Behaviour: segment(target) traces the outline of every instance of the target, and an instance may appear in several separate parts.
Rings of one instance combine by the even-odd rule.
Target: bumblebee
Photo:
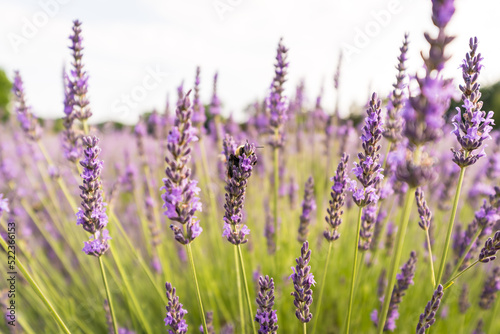
[[[228,178],[233,178],[233,168],[239,166],[240,160],[239,158],[244,154],[244,152],[245,144],[238,146],[235,151],[234,154],[230,154],[227,164],[227,174]],[[250,152],[250,155],[255,155],[255,151],[251,151],[253,152]],[[256,161],[252,164],[255,165],[257,161],[255,160]],[[263,148],[261,147],[256,147],[259,148]]]

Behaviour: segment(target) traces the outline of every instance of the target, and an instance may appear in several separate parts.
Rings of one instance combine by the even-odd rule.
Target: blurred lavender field
[[[348,114],[343,105],[342,85],[351,74],[345,69],[354,50],[343,45],[329,79],[335,102],[327,107],[324,87],[313,97],[306,88],[307,77],[294,83],[294,49],[287,46],[288,35],[276,41],[275,57],[263,98],[247,97],[248,106],[238,113],[229,113],[219,83],[225,72],[206,71],[195,62],[163,104],[140,115],[136,123],[118,117],[100,124],[93,113],[92,77],[96,74],[86,62],[85,22],[73,21],[68,43],[70,59],[60,77],[64,117],[56,119],[38,117],[30,101],[31,89],[45,89],[25,84],[31,73],[21,68],[10,75],[0,72],[0,233],[4,259],[0,301],[4,315],[0,331],[7,333],[347,333],[418,332],[499,333],[500,268],[495,256],[500,247],[500,136],[497,128],[499,85],[482,86],[487,59],[480,34],[460,46],[462,62],[458,65],[450,60],[451,46],[459,41],[448,30],[458,6],[453,0],[432,0],[431,24],[421,51],[412,44],[413,36],[403,31],[391,47],[397,54],[393,61],[392,85],[381,91],[370,91],[363,106],[353,106]],[[152,67],[128,97],[138,97],[162,86],[163,70]],[[239,3],[213,2],[215,12],[224,19]],[[126,98],[115,100],[114,108],[125,114],[130,112]],[[418,70],[409,69],[408,60],[418,61]],[[369,84],[357,77],[362,91]]]

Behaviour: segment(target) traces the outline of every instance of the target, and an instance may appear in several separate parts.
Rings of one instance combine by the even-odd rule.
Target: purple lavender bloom
[[[397,181],[406,184],[412,188],[416,188],[434,180],[437,176],[434,166],[435,166],[436,160],[425,151],[420,152],[420,161],[416,162],[414,160],[414,156],[416,153],[417,148],[407,143],[400,143],[397,149],[389,154],[390,165],[395,167],[395,175]],[[403,193],[407,191],[404,189]],[[395,186],[396,189],[400,188]]]
[[[62,132],[62,144],[64,153],[64,157],[69,161],[75,163],[81,156],[81,146],[78,140],[79,136],[75,129],[73,125],[76,118],[76,116],[73,110],[73,102],[75,97],[72,94],[72,84],[69,79],[68,75],[64,69],[63,73],[64,93],[64,110],[65,116],[63,119],[63,123],[64,129]]]
[[[255,319],[256,322],[260,324],[260,328],[258,331],[259,334],[266,334],[270,333],[273,334],[277,333],[278,326],[277,323],[278,320],[277,315],[277,311],[272,309],[274,305],[274,283],[273,279],[266,275],[265,278],[261,276],[259,278],[259,291],[256,300],[258,307]]]
[[[444,113],[448,110],[451,98],[454,94],[455,90],[451,80],[443,79],[441,73],[445,63],[450,58],[445,53],[446,47],[454,38],[447,35],[445,31],[446,26],[451,17],[454,12],[454,7],[453,0],[433,0],[433,13],[432,18],[435,25],[440,29],[437,37],[433,38],[426,32],[424,36],[429,44],[430,48],[428,56],[423,55],[424,61],[424,68],[426,73],[424,77],[414,76],[419,87],[419,91],[410,97],[403,113],[405,121],[404,134],[412,144],[418,147],[430,142],[439,140],[443,134],[444,121],[443,117]]]
[[[4,212],[9,213],[10,211],[9,205],[9,201],[8,198],[3,198],[4,195],[1,192],[0,195],[0,218]]]
[[[398,308],[400,303],[401,303],[406,291],[412,283],[414,285],[413,278],[415,273],[417,258],[416,253],[412,251],[409,259],[401,268],[401,273],[396,276],[397,280],[392,293],[391,299],[386,322],[384,326],[384,331],[394,331],[396,328],[396,321],[399,317]],[[374,310],[371,315],[372,321],[374,321],[375,326],[378,326],[378,311]]]
[[[296,205],[297,199],[297,194],[299,187],[295,180],[295,179],[292,175],[289,180],[288,193],[289,201],[291,209],[294,209]]]
[[[187,333],[188,326],[184,317],[188,312],[182,308],[184,306],[179,302],[179,298],[176,294],[176,289],[168,281],[165,285],[166,289],[166,294],[168,302],[166,308],[167,311],[165,320],[165,326],[170,326],[169,334],[183,334]]]
[[[361,251],[366,251],[370,249],[374,233],[374,230],[377,219],[377,203],[371,203],[364,208],[362,216],[362,222],[360,230],[360,236],[358,244],[358,249]]]
[[[213,312],[209,311],[210,312],[206,312],[205,314],[207,329],[208,334],[215,334],[215,330],[213,324]],[[204,333],[203,325],[200,325],[199,328],[200,333]]]
[[[398,57],[398,65],[396,66],[398,73],[396,76],[396,83],[393,84],[394,90],[390,93],[387,109],[387,116],[383,136],[392,143],[397,143],[402,140],[401,134],[403,126],[403,121],[401,117],[400,112],[404,106],[404,89],[408,86],[405,82],[406,76],[406,64],[409,41],[408,40],[408,35],[406,32],[403,43],[400,49],[400,54]]]
[[[500,219],[500,187],[494,187],[495,193],[489,196],[488,202],[485,198],[482,206],[475,213],[473,221],[469,224],[464,232],[457,230],[456,239],[454,244],[454,248],[459,258],[463,256],[465,251],[471,246],[468,254],[465,255],[463,266],[466,266],[470,260],[474,251],[478,248],[486,236],[491,233],[495,223]],[[473,240],[479,229],[481,231],[476,240]]]
[[[495,234],[493,238],[490,237],[486,242],[479,255],[479,261],[485,263],[495,260],[497,251],[500,250],[500,230],[495,233]]]
[[[459,304],[458,302],[459,308],[459,310],[461,314],[465,314],[469,308],[470,306],[470,304],[468,300],[468,293],[469,291],[468,286],[467,284],[463,284],[463,286],[462,286],[459,298]]]
[[[432,20],[435,26],[440,27],[438,28],[443,28],[447,25],[455,11],[454,0],[432,0]]]
[[[192,122],[194,127],[198,128],[202,127],[206,120],[205,109],[201,101],[200,96],[200,69],[199,65],[196,69],[196,73],[194,89],[193,110]]]
[[[277,50],[275,69],[275,76],[271,85],[270,93],[266,101],[266,108],[270,118],[269,125],[269,131],[272,136],[270,141],[270,145],[275,148],[283,146],[285,133],[284,128],[287,118],[287,101],[284,95],[284,85],[286,78],[288,68],[287,55],[288,50],[282,43],[282,39],[280,39]]]
[[[198,140],[194,133],[195,131],[191,124],[192,110],[188,92],[184,97],[181,104],[176,108],[176,116],[174,125],[168,135],[167,142],[167,149],[169,153],[165,159],[167,166],[165,172],[167,177],[163,179],[164,185],[161,189],[166,191],[162,196],[164,203],[163,208],[166,208],[165,215],[173,222],[170,226],[174,233],[175,239],[180,243],[184,245],[188,244],[201,234],[203,230],[199,224],[199,220],[196,219],[195,213],[202,210],[202,205],[198,196],[200,191],[196,180],[191,180],[191,170],[187,166],[191,158],[191,150],[190,143]]]
[[[255,153],[255,145],[247,143],[237,148],[238,152],[232,152],[227,164],[228,177],[225,188],[226,192],[225,197],[226,202],[224,205],[225,211],[223,220],[224,220],[223,236],[231,243],[235,245],[247,243],[247,235],[251,232],[248,228],[242,221],[242,211],[244,203],[247,184],[252,172],[254,166],[257,162],[257,157]],[[228,137],[231,139],[226,138],[225,141],[231,142],[232,138]],[[225,146],[230,146],[226,142]]]
[[[338,166],[335,176],[331,179],[334,183],[330,194],[331,198],[329,201],[329,206],[327,209],[328,216],[324,217],[328,225],[323,234],[326,239],[330,242],[337,240],[340,236],[338,229],[342,221],[341,217],[343,213],[342,207],[345,205],[345,194],[347,186],[347,176],[346,171],[349,155],[344,153]]]
[[[381,101],[374,92],[370,101],[370,107],[366,110],[367,116],[365,119],[365,124],[362,129],[362,146],[365,153],[358,153],[359,163],[354,162],[353,172],[363,187],[359,189],[355,180],[348,180],[349,189],[353,194],[353,200],[359,207],[363,207],[369,204],[378,202],[379,196],[377,188],[383,177],[383,170],[379,162],[380,156],[378,152],[381,147],[378,143],[382,137],[383,130],[382,127],[381,108],[380,110]]]
[[[221,111],[221,103],[219,98],[217,94],[217,88],[218,72],[216,72],[214,76],[213,83],[213,89],[212,96],[209,108],[210,112],[211,115],[216,116],[216,115],[220,115]]]
[[[425,231],[429,229],[432,221],[432,214],[430,210],[424,197],[424,193],[422,189],[420,187],[415,191],[416,201],[420,219],[419,224],[420,228],[424,230]]]
[[[75,117],[81,121],[86,120],[92,116],[92,113],[89,106],[89,101],[87,97],[89,76],[85,70],[82,60],[83,54],[83,48],[82,43],[83,39],[81,35],[81,22],[76,19],[73,23],[73,34],[69,37],[72,43],[70,47],[69,47],[72,51],[73,60],[72,64],[73,68],[70,72],[69,81],[69,93],[73,100],[65,108],[66,115],[74,113]],[[71,112],[68,110],[72,108]]]
[[[496,267],[491,273],[489,277],[486,279],[480,299],[479,304],[480,307],[485,310],[490,309],[494,304],[497,297],[497,292],[500,291],[500,267]]]
[[[473,152],[480,148],[485,140],[492,137],[489,134],[494,123],[493,116],[493,110],[487,113],[481,110],[483,102],[479,100],[481,96],[480,90],[480,84],[476,82],[483,66],[481,62],[483,59],[480,53],[476,54],[478,42],[476,38],[471,38],[469,44],[471,50],[467,53],[462,65],[462,72],[465,85],[458,86],[462,92],[462,97],[464,112],[457,106],[457,114],[453,119],[453,124],[455,128],[452,132],[456,136],[458,141],[461,146],[459,150],[452,148],[454,162],[461,167],[465,167],[475,164],[479,158],[485,156],[484,149],[478,153]]]
[[[311,287],[316,283],[309,264],[311,257],[311,251],[308,243],[306,240],[301,249],[301,256],[296,259],[297,266],[292,267],[293,272],[290,278],[293,282],[295,291],[291,295],[295,297],[294,304],[296,308],[295,316],[303,323],[310,322],[313,316],[309,309],[313,301]]]
[[[308,229],[310,224],[311,218],[311,214],[316,208],[316,203],[314,197],[314,181],[311,175],[307,181],[305,185],[304,194],[304,199],[302,203],[302,213],[300,217],[300,223],[298,232],[298,236],[297,240],[301,243],[304,243],[307,239],[309,231]]]
[[[424,313],[421,314],[419,318],[419,322],[416,328],[416,334],[425,334],[426,330],[430,328],[436,321],[435,316],[439,308],[442,298],[444,294],[443,285],[439,284],[436,290],[435,290],[431,299],[427,304],[425,308]]]
[[[89,255],[100,256],[106,252],[109,247],[108,241],[110,240],[109,233],[105,228],[108,222],[105,206],[102,195],[102,184],[100,177],[103,167],[103,161],[98,159],[101,150],[98,145],[99,139],[94,136],[86,136],[81,139],[84,145],[83,158],[80,163],[83,168],[81,176],[84,184],[78,187],[82,190],[80,196],[82,200],[81,206],[76,214],[77,220],[77,225],[82,225],[83,229],[92,234],[88,242],[85,242],[84,252]]]
[[[19,71],[15,71],[14,83],[12,89],[15,99],[15,111],[17,115],[17,119],[19,120],[21,127],[26,135],[30,140],[37,141],[40,139],[42,132],[37,118],[31,111],[31,107],[27,105],[25,96],[24,87],[23,81],[19,73]]]

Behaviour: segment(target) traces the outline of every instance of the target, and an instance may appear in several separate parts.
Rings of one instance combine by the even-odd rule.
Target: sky
[[[422,66],[420,51],[429,50],[422,33],[437,33],[431,21],[431,0],[352,0],[348,1],[242,0],[105,0],[0,0],[0,65],[12,79],[15,70],[19,70],[23,78],[29,103],[37,116],[54,118],[63,116],[63,96],[62,75],[63,67],[69,68],[71,63],[68,37],[71,33],[72,21],[78,19],[83,22],[84,63],[89,75],[89,96],[94,122],[113,120],[129,123],[135,122],[139,114],[155,108],[163,112],[168,94],[173,105],[177,97],[176,88],[183,80],[185,89],[192,89],[196,66],[201,66],[201,95],[205,104],[210,101],[214,72],[219,71],[218,93],[223,105],[223,115],[233,114],[236,120],[243,121],[247,116],[242,112],[247,105],[265,96],[272,79],[277,44],[281,36],[289,50],[289,79],[285,86],[287,95],[292,96],[299,81],[303,78],[311,105],[323,86],[323,106],[330,113],[338,97],[343,115],[348,113],[352,105],[364,105],[373,91],[384,97],[389,93],[396,74],[396,60],[405,31],[410,34],[408,72],[414,75]],[[484,67],[479,82],[485,86],[500,80],[500,45],[498,41],[500,2],[492,0],[456,0],[456,12],[448,28],[448,33],[457,37],[447,49],[450,56],[444,75],[461,80],[460,63],[468,49],[468,38],[475,36],[479,37],[479,50],[484,57]],[[333,76],[340,50],[344,53],[339,95],[333,91]]]

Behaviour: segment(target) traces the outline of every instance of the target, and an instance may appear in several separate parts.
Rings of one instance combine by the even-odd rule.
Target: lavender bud
[[[500,291],[500,267],[496,267],[491,273],[489,277],[485,281],[482,293],[480,298],[479,305],[483,310],[491,309],[497,297],[497,292]]]
[[[165,320],[165,326],[170,326],[171,330],[169,330],[169,333],[174,334],[183,334],[187,333],[188,326],[184,317],[188,312],[182,308],[184,306],[179,302],[179,298],[176,294],[176,289],[168,281],[165,285],[166,289],[166,294],[168,302],[166,308],[167,311]]]
[[[419,186],[415,192],[417,206],[420,218],[419,225],[424,231],[429,229],[432,221],[432,214],[425,200],[423,191]]]
[[[416,334],[425,334],[425,331],[431,327],[436,321],[435,316],[439,308],[442,298],[444,294],[443,289],[443,285],[439,284],[436,290],[435,290],[431,299],[427,304],[423,313],[420,315],[419,322],[416,328]]]
[[[307,181],[305,185],[304,195],[304,199],[302,203],[302,214],[300,217],[300,224],[298,232],[298,238],[297,238],[300,243],[304,243],[307,239],[309,231],[308,230],[311,218],[311,213],[316,209],[316,205],[314,197],[314,181],[311,175]]]
[[[393,290],[388,311],[387,319],[384,327],[384,331],[394,331],[396,328],[396,321],[399,317],[398,309],[406,290],[408,289],[411,284],[414,284],[413,279],[415,273],[417,258],[416,253],[412,251],[409,259],[401,268],[401,273],[396,276],[397,280]],[[372,321],[374,321],[375,326],[378,326],[378,311],[374,310],[371,315]],[[382,300],[383,303],[383,297]]]
[[[353,194],[353,199],[358,206],[363,207],[369,204],[378,202],[379,196],[377,188],[383,177],[383,170],[379,162],[380,156],[379,151],[382,146],[378,143],[382,137],[383,130],[382,126],[381,109],[380,110],[381,102],[376,93],[373,93],[370,102],[370,107],[366,110],[367,116],[362,130],[363,132],[361,137],[364,153],[358,153],[359,163],[354,163],[355,166],[352,171],[360,182],[363,187],[359,189],[355,180],[348,180],[349,189]]]
[[[394,90],[390,93],[387,109],[387,116],[383,136],[392,143],[396,143],[402,140],[401,134],[403,125],[403,121],[400,112],[404,105],[404,90],[408,84],[405,83],[406,75],[406,64],[409,41],[408,40],[408,33],[405,33],[403,44],[400,49],[400,54],[398,57],[398,65],[396,66],[398,73],[396,76],[396,83],[393,84]]]
[[[342,221],[341,217],[343,213],[342,207],[345,205],[345,193],[347,186],[347,176],[346,171],[349,155],[345,153],[343,153],[335,175],[331,180],[335,183],[334,184],[331,189],[332,190],[330,194],[331,198],[329,201],[329,206],[327,209],[328,216],[324,217],[328,225],[323,234],[326,239],[330,242],[337,240],[340,236],[338,229]]]
[[[76,19],[73,23],[73,34],[69,37],[72,43],[69,48],[72,50],[73,61],[72,63],[73,69],[70,73],[69,82],[68,86],[70,91],[69,94],[73,99],[68,106],[67,115],[73,113],[74,113],[75,117],[81,121],[86,120],[92,116],[92,113],[89,107],[89,101],[87,97],[89,76],[85,70],[82,60],[83,54],[83,50],[81,32],[81,22]],[[70,105],[73,111],[69,112]]]
[[[481,251],[479,255],[479,261],[485,263],[495,260],[497,251],[500,250],[500,230],[495,233],[495,234],[493,238],[488,238],[483,249]]]
[[[461,314],[465,314],[469,308],[470,306],[470,304],[468,300],[468,291],[469,291],[467,283],[466,285],[465,283],[462,287],[459,298],[459,310]]]
[[[288,49],[282,44],[282,39],[280,39],[277,50],[275,69],[275,76],[272,83],[269,96],[267,97],[266,106],[267,111],[270,118],[269,123],[269,133],[273,136],[270,141],[270,145],[275,148],[283,146],[285,133],[284,131],[284,127],[287,120],[287,103],[286,98],[284,95],[284,84],[286,80],[287,71],[288,67],[287,56]]]
[[[82,138],[83,146],[84,144],[83,159],[79,162],[83,168],[81,176],[83,180],[83,184],[79,187],[81,191],[80,197],[82,198],[81,206],[76,214],[77,220],[77,225],[82,225],[83,229],[91,234],[89,241],[85,243],[83,250],[88,255],[100,256],[106,252],[109,247],[108,241],[110,240],[109,233],[105,228],[108,222],[105,207],[106,203],[103,202],[102,192],[102,184],[100,177],[103,167],[103,161],[98,159],[101,150],[98,145],[99,139],[94,136],[87,136]]]
[[[176,110],[176,118],[173,128],[169,131],[167,149],[170,153],[165,159],[167,166],[165,172],[167,177],[163,179],[164,185],[161,189],[166,191],[162,196],[164,201],[165,215],[174,222],[170,227],[174,233],[175,239],[180,243],[185,245],[191,242],[200,235],[203,230],[200,226],[198,221],[194,215],[197,211],[202,211],[202,205],[198,196],[200,189],[197,185],[197,180],[190,180],[191,171],[187,166],[191,158],[191,150],[190,143],[199,140],[195,135],[195,129],[191,125],[192,110],[188,92]]]
[[[472,152],[480,148],[485,140],[492,137],[489,134],[493,128],[493,110],[487,113],[481,110],[483,102],[479,100],[481,96],[479,89],[480,85],[476,82],[483,66],[481,62],[483,59],[480,53],[476,55],[477,47],[477,38],[471,38],[469,43],[471,52],[467,53],[462,65],[462,72],[465,85],[459,86],[462,93],[462,97],[464,112],[462,113],[461,109],[457,107],[457,114],[453,119],[453,124],[455,128],[452,132],[456,137],[461,147],[459,150],[451,149],[453,153],[453,160],[459,167],[465,167],[475,164],[479,158],[485,156],[484,147],[480,153]]]
[[[230,155],[227,165],[228,176],[225,188],[226,192],[225,197],[226,202],[224,206],[225,209],[223,235],[229,242],[235,245],[247,243],[248,239],[245,237],[251,232],[248,228],[242,221],[242,211],[244,203],[247,184],[252,172],[254,166],[257,162],[257,157],[255,153],[255,145],[247,143],[237,148],[235,152]]]
[[[23,81],[19,73],[19,71],[15,71],[15,76],[12,91],[14,95],[15,99],[15,111],[17,115],[17,119],[19,120],[21,127],[26,135],[30,140],[37,141],[40,139],[42,132],[37,118],[31,111],[31,107],[27,105],[25,96],[24,87]]]
[[[313,300],[311,286],[315,284],[314,276],[311,272],[311,267],[308,265],[311,258],[311,253],[308,242],[306,240],[301,249],[301,256],[296,259],[297,266],[292,267],[293,272],[290,278],[293,282],[295,291],[291,295],[295,297],[294,304],[296,308],[295,316],[303,323],[306,323],[310,321],[313,315],[311,314],[309,309]]]
[[[260,289],[257,296],[256,300],[258,307],[256,316],[255,321],[260,324],[260,328],[258,331],[259,334],[265,334],[270,333],[274,334],[277,333],[278,326],[277,325],[277,311],[273,309],[275,297],[274,296],[274,281],[266,275],[265,278],[260,275],[259,281],[259,285]]]

